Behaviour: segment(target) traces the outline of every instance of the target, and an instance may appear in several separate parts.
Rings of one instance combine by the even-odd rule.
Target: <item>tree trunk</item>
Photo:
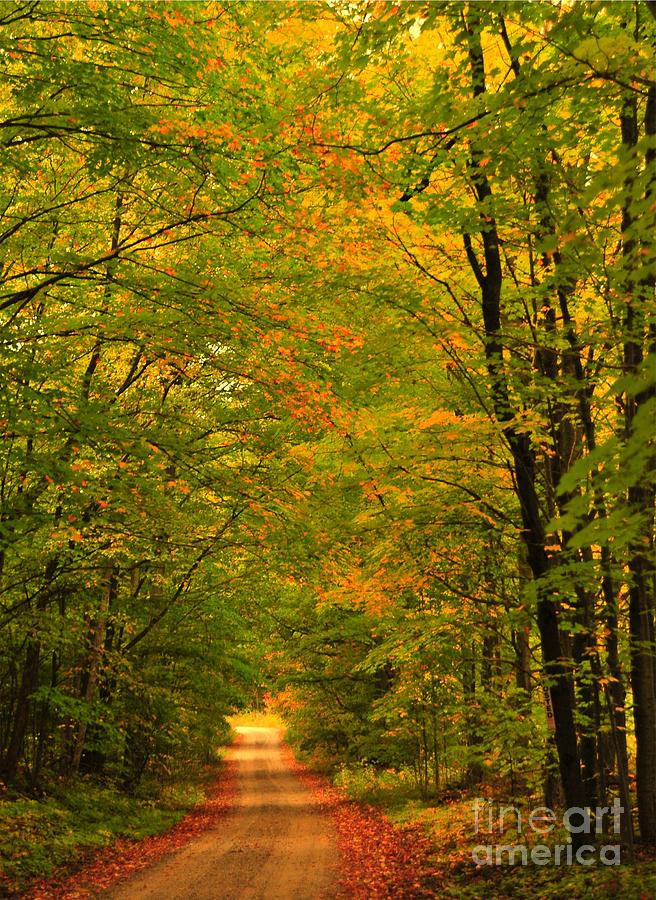
[[[536,470],[535,459],[529,436],[514,425],[514,414],[505,371],[501,330],[501,294],[503,277],[496,221],[491,213],[493,192],[481,162],[482,150],[472,146],[470,173],[481,211],[480,237],[483,245],[484,265],[479,264],[469,240],[465,239],[465,247],[472,270],[481,290],[481,301],[485,338],[485,353],[491,393],[495,415],[502,428],[512,456],[516,492],[520,505],[528,562],[535,580],[537,595],[537,617],[544,663],[544,671],[550,687],[555,723],[555,737],[565,802],[568,807],[583,807],[585,802],[574,713],[575,701],[572,674],[561,645],[558,600],[545,582],[551,569],[546,549],[546,536],[536,486]],[[477,98],[485,93],[485,68],[476,7],[471,5],[468,9],[467,33],[473,94]],[[577,847],[589,840],[589,835],[571,834],[572,842]]]
[[[112,585],[112,565],[109,563],[106,582],[101,595],[101,599],[95,620],[90,629],[91,644],[88,657],[85,688],[83,699],[86,704],[91,704],[94,699],[99,676],[105,637],[106,623]],[[87,722],[80,722],[75,739],[71,760],[71,772],[76,773],[79,768],[87,732]]]
[[[23,753],[24,743],[30,711],[30,698],[38,686],[38,680],[41,650],[41,644],[38,638],[31,638],[28,642],[16,704],[8,748],[3,764],[3,776],[8,783],[14,782],[17,776],[19,763]]]
[[[636,786],[641,840],[651,843],[656,842],[656,661],[654,649],[653,542],[654,507],[654,487],[647,484],[630,484],[628,490],[628,509],[643,519],[642,533],[629,547],[629,618],[631,661],[631,675],[636,743]],[[644,361],[644,345],[653,342],[653,328],[645,323],[645,306],[653,304],[654,276],[646,262],[653,259],[652,233],[645,231],[639,242],[633,234],[634,216],[632,211],[633,203],[643,198],[634,196],[640,168],[637,152],[639,133],[636,95],[626,97],[620,116],[622,144],[626,152],[633,153],[635,164],[634,170],[626,179],[622,220],[624,273],[626,292],[626,310],[623,328],[625,338],[623,354],[624,372],[637,376]],[[654,393],[651,387],[642,392],[628,392],[625,396],[625,436],[628,441],[633,436],[636,416],[640,408]],[[645,115],[645,134],[652,138],[656,135],[656,86],[652,84],[649,89]],[[653,199],[656,176],[656,151],[650,147],[645,156],[646,199]]]

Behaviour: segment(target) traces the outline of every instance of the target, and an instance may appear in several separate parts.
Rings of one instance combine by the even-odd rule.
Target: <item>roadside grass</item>
[[[394,812],[401,816],[404,810],[411,810],[415,804],[420,803],[418,790],[409,772],[392,770],[378,769],[369,765],[341,765],[332,776],[335,786],[352,799],[382,807],[388,812]]]
[[[55,782],[49,785],[47,794],[39,799],[18,795],[0,799],[0,896],[15,896],[20,894],[32,880],[49,876],[59,866],[75,867],[86,861],[92,852],[108,845],[117,838],[139,840],[167,830],[204,797],[204,787],[215,774],[215,766],[167,786],[153,782],[145,784],[135,796],[128,796],[110,785],[102,785],[89,779],[81,778],[71,782]]]
[[[392,823],[400,827],[422,827],[435,848],[433,885],[436,897],[458,900],[524,900],[529,897],[533,900],[613,900],[652,900],[656,895],[656,855],[638,847],[634,863],[623,862],[618,866],[608,866],[596,861],[591,865],[537,865],[530,862],[526,865],[507,865],[507,853],[502,856],[506,864],[476,865],[471,856],[476,846],[528,844],[528,849],[537,842],[552,846],[566,841],[564,830],[558,828],[546,836],[521,834],[508,827],[502,834],[498,834],[498,823],[493,823],[492,833],[481,827],[477,834],[474,827],[474,796],[461,796],[422,801],[409,773],[380,770],[370,766],[342,766],[334,776],[335,785],[350,798],[379,807]],[[617,844],[614,834],[604,840],[602,835],[598,843]]]

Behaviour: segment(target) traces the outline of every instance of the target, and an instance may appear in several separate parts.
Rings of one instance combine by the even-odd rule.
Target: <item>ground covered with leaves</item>
[[[286,749],[289,764],[333,822],[340,856],[339,897],[351,900],[422,900],[428,898],[521,900],[529,896],[536,900],[587,899],[651,900],[656,894],[656,860],[653,854],[637,849],[635,862],[616,867],[594,866],[476,865],[472,860],[473,845],[498,842],[498,835],[472,832],[472,797],[461,795],[427,803],[414,796],[406,779],[368,767],[342,768],[333,782],[296,759],[291,748]],[[223,760],[219,770],[205,771],[203,781],[186,782],[168,790],[158,801],[129,798],[89,783],[82,789],[38,801],[26,798],[5,803],[0,809],[1,896],[20,896],[34,900],[67,900],[90,897],[187,844],[193,838],[216,825],[233,807],[237,791],[236,763]],[[518,836],[509,830],[503,836],[503,844],[514,843]]]
[[[534,900],[608,900],[652,900],[656,895],[656,859],[653,852],[637,848],[634,862],[630,863],[623,852],[621,866],[582,865],[475,865],[471,852],[476,845],[521,844],[526,837],[509,828],[500,836],[495,828],[489,833],[483,828],[475,834],[473,822],[474,797],[465,794],[451,795],[428,802],[420,800],[408,780],[391,771],[376,771],[371,765],[340,768],[336,778],[340,793],[352,799],[354,808],[375,809],[384,811],[386,826],[411,838],[419,835],[420,847],[429,847],[424,857],[429,862],[422,871],[424,884],[431,888],[433,897],[478,900],[525,900],[528,896]],[[399,880],[396,892],[375,894],[355,894],[364,897],[420,897],[426,894],[416,893],[409,874],[407,893],[403,892],[403,882]],[[557,831],[544,843],[564,842],[566,838],[562,831]]]
[[[37,900],[61,900],[91,896],[184,845],[199,833],[213,826],[232,807],[236,790],[235,769],[233,762],[222,761],[217,775],[216,766],[206,770],[203,775],[163,792],[158,800],[141,800],[91,785],[45,801],[26,800],[7,803],[0,811],[0,848],[2,867],[0,896],[19,896]]]
[[[340,896],[354,900],[390,900],[394,898],[426,898],[435,896],[435,870],[433,859],[434,848],[418,824],[407,823],[397,828],[376,806],[350,799],[324,777],[315,773],[293,756],[289,750],[289,765],[312,792],[320,806],[329,813],[335,827],[342,868]]]

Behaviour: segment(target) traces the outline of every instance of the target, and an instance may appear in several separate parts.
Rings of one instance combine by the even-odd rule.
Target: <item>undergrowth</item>
[[[205,795],[203,787],[211,774],[207,771],[170,785],[146,783],[135,796],[129,796],[114,787],[83,778],[70,782],[55,782],[49,785],[47,793],[39,799],[19,795],[7,796],[0,801],[0,896],[17,895],[33,879],[49,876],[58,866],[80,864],[95,850],[109,844],[118,837],[140,840],[168,829]]]
[[[449,795],[448,799],[421,800],[409,774],[361,766],[341,766],[334,775],[335,785],[350,798],[378,806],[395,825],[402,827],[421,825],[435,848],[435,895],[446,900],[488,900],[493,897],[497,900],[565,900],[650,900],[656,897],[656,859],[653,852],[636,847],[635,861],[628,862],[624,850],[620,866],[607,866],[597,862],[591,865],[491,865],[476,865],[471,854],[476,846],[521,844],[527,837],[508,828],[501,836],[495,827],[491,833],[474,830],[474,795]],[[566,840],[563,830],[556,829],[546,837],[540,837],[538,842],[550,845]],[[616,843],[618,839],[610,835],[599,841]]]

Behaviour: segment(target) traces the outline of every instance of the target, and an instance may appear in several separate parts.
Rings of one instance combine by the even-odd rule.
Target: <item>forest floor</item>
[[[652,900],[656,895],[656,860],[645,854],[636,864],[610,868],[603,866],[475,866],[470,847],[483,837],[471,833],[471,802],[467,797],[431,805],[400,797],[398,792],[379,790],[375,797],[338,779],[339,788],[297,761],[277,726],[237,726],[238,736],[205,800],[166,832],[140,840],[120,839],[94,855],[86,865],[31,885],[30,890],[11,894],[35,900],[72,900],[76,898],[104,897],[108,900],[251,900],[256,898],[318,900],[418,900],[422,898],[534,898],[540,900],[621,898],[628,900]]]
[[[97,854],[92,861],[72,874],[41,881],[19,895],[34,900],[71,900],[75,898],[104,897],[110,900],[250,900],[261,897],[270,900],[331,900],[338,897],[353,900],[382,900],[386,898],[427,898],[435,896],[430,859],[431,846],[418,828],[395,829],[376,808],[347,799],[323,777],[314,774],[296,760],[291,750],[282,741],[279,727],[237,726],[238,738],[228,752],[223,771],[207,799],[166,833],[135,842],[119,841]]]
[[[335,780],[340,790],[364,809],[371,805],[383,812],[386,820],[402,831],[416,830],[427,839],[430,847],[432,896],[444,900],[600,900],[656,900],[656,854],[653,849],[636,846],[634,861],[630,861],[625,847],[620,848],[620,865],[606,865],[600,861],[605,855],[600,852],[604,846],[617,845],[618,837],[612,834],[598,836],[595,841],[597,858],[591,860],[588,853],[586,865],[570,864],[564,852],[560,864],[535,864],[530,857],[531,850],[539,845],[552,851],[568,839],[561,823],[549,834],[534,834],[527,825],[527,804],[518,802],[523,822],[521,829],[514,828],[512,813],[507,815],[502,827],[494,814],[491,828],[487,817],[490,805],[498,813],[499,805],[454,789],[432,800],[420,800],[411,779],[404,773],[376,769],[371,766],[342,767]],[[525,865],[520,852],[514,852],[514,864],[509,864],[509,847],[526,848],[528,860]],[[503,851],[501,864],[496,861],[496,849]],[[482,851],[488,846],[491,850],[489,863]],[[478,788],[489,796],[492,786]],[[535,807],[540,802],[534,798],[528,807]],[[615,859],[612,851],[605,858]]]
[[[258,898],[285,900],[332,897],[337,876],[337,856],[335,836],[329,819],[317,805],[311,794],[290,768],[281,747],[279,729],[268,727],[238,726],[241,742],[232,748],[229,757],[237,766],[238,795],[233,809],[220,825],[207,831],[175,854],[133,876],[104,895],[115,900],[166,900],[194,898],[198,900],[254,900]]]

